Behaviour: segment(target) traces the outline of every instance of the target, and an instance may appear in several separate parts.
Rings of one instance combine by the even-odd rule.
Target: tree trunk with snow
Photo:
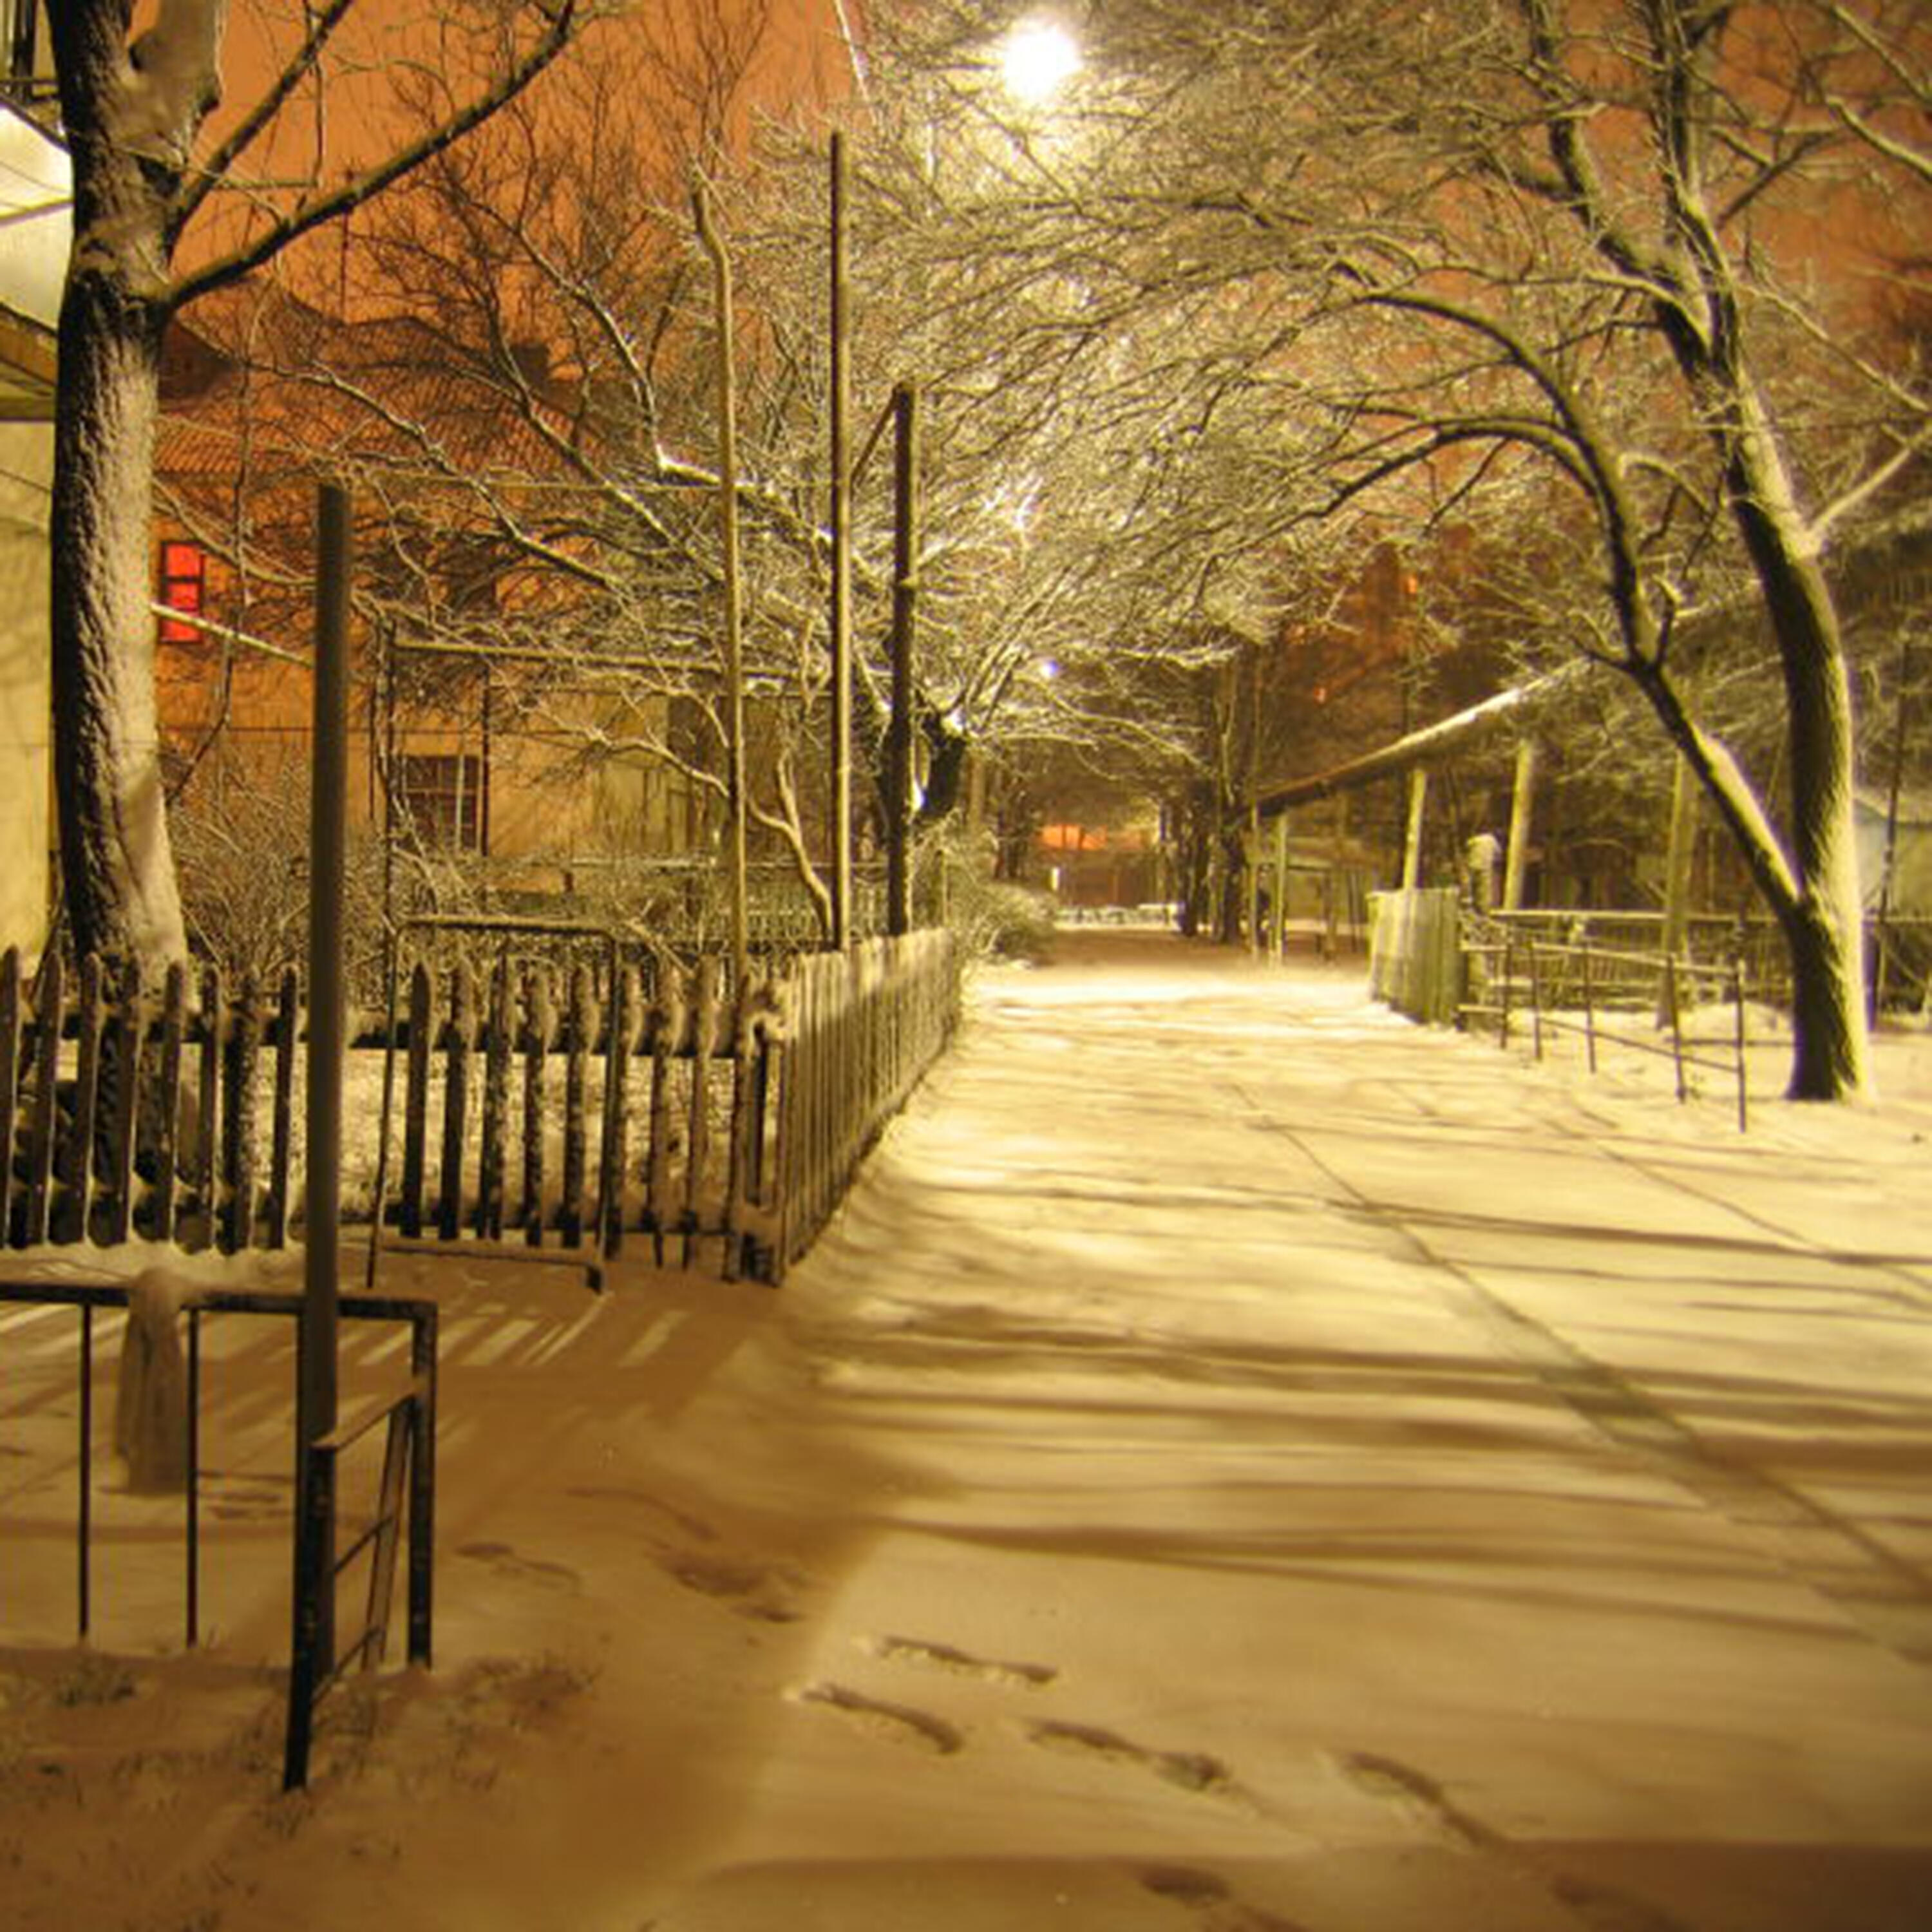
[[[148,580],[152,481],[160,345],[170,306],[171,214],[195,136],[218,92],[214,58],[225,9],[215,0],[165,6],[155,28],[130,45],[122,0],[77,0],[51,13],[74,184],[74,246],[62,309],[56,420],[51,615],[56,782],[66,904],[77,950],[138,958],[153,973],[187,951],[167,830],[159,760]]]
[[[1794,890],[1772,898],[1789,950],[1795,1049],[1787,1094],[1792,1099],[1832,1099],[1864,1089],[1868,1078],[1862,895],[1856,854],[1854,797],[1856,752],[1851,688],[1837,611],[1817,559],[1808,548],[1795,514],[1775,514],[1774,502],[1747,472],[1734,499],[1736,516],[1757,572],[1784,676],[1790,793],[1789,821]]]
[[[228,0],[154,0],[137,32],[134,0],[65,0],[48,9],[61,109],[72,166],[73,243],[59,323],[53,495],[51,632],[56,782],[66,904],[76,950],[136,960],[151,978],[188,950],[166,819],[154,682],[155,626],[148,589],[152,484],[161,344],[170,316],[197,296],[245,277],[301,236],[346,214],[446,148],[522,91],[599,10],[588,0],[539,0],[502,8],[496,60],[469,100],[376,164],[340,179],[241,186],[230,171],[303,88],[322,86],[322,55],[357,0],[331,0],[307,10],[282,73],[211,152],[197,148],[208,116],[218,102]],[[233,190],[247,194],[258,224],[235,250],[182,274],[173,261],[182,232],[212,194]]]

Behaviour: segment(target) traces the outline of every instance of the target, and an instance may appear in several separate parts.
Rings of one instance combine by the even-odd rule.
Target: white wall
[[[16,313],[50,328],[58,320],[70,233],[70,165],[65,150],[34,120],[10,105],[0,103],[0,212],[8,218],[0,226],[0,301]]]
[[[46,424],[0,422],[0,946],[17,944],[36,957],[45,938],[49,876],[50,707],[48,631],[48,494],[52,467],[52,428]]]

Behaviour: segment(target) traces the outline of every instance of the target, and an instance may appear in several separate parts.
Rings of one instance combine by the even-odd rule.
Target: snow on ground
[[[1904,1932],[1932,1923],[1932,1223],[1924,1034],[1881,1042],[1884,1101],[1854,1111],[1761,1104],[1742,1136],[1720,1094],[1678,1108],[1650,1062],[1613,1060],[1597,1079],[1391,1018],[1342,970],[1268,970],[1166,937],[1069,934],[1053,966],[983,975],[962,1044],[885,1138],[848,1206],[782,1292],[631,1265],[596,1298],[578,1270],[416,1253],[385,1260],[383,1286],[435,1294],[445,1310],[436,1670],[386,1674],[328,1704],[310,1792],[278,1792],[287,1559],[286,1325],[260,1318],[208,1320],[206,1645],[178,1655],[178,1502],[129,1496],[103,1473],[94,1642],[71,1648],[72,1315],[0,1314],[0,1894],[14,1928],[322,1931],[363,1923],[488,1932]],[[400,1340],[347,1328],[343,1380],[351,1400],[395,1384]],[[108,1258],[72,1253],[34,1264],[73,1274]]]

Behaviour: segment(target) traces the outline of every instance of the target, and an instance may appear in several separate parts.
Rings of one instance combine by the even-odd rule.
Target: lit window
[[[205,610],[207,556],[201,546],[191,542],[169,539],[161,544],[158,602],[171,610],[199,617]],[[188,643],[197,640],[203,634],[199,626],[173,619],[163,619],[158,634],[162,643]]]

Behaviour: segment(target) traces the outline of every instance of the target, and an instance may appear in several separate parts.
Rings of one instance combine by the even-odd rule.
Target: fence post
[[[1674,953],[1665,956],[1665,995],[1672,1036],[1677,1097],[1681,1104],[1687,1100],[1688,1090],[1685,1070],[1678,959]]]
[[[112,1083],[110,1112],[104,1138],[110,1172],[103,1178],[107,1204],[105,1238],[110,1245],[126,1242],[132,1230],[136,1147],[140,1108],[141,1065],[146,1045],[148,1013],[142,991],[140,962],[131,957],[124,963],[116,1002],[116,1034],[118,1076]],[[10,1124],[13,1116],[10,1106],[4,1117]]]
[[[36,1019],[34,1049],[34,1101],[29,1128],[26,1222],[22,1245],[34,1246],[46,1240],[52,1195],[53,1139],[57,1118],[56,1100],[64,989],[62,961],[56,952],[47,965]]]
[[[179,1154],[178,1139],[182,1074],[187,1021],[187,979],[184,963],[176,960],[167,969],[164,994],[159,1112],[154,1154],[155,1178],[148,1232],[152,1239],[164,1243],[173,1239]]]
[[[543,1240],[544,1127],[546,1060],[554,1036],[555,1024],[550,970],[547,964],[534,965],[526,976],[521,1195],[520,1214],[527,1245],[540,1247]]]
[[[200,1118],[192,1172],[194,1204],[201,1230],[200,1244],[204,1249],[216,1246],[218,1236],[220,1135],[222,1123],[221,1039],[224,1010],[223,979],[218,968],[209,967],[202,975],[200,1021],[202,1030],[198,1056],[197,1098]],[[311,1155],[310,1187],[313,1190],[313,1158]]]
[[[476,1006],[472,977],[467,963],[459,963],[452,976],[451,1014],[446,1051],[443,1135],[437,1229],[442,1240],[454,1240],[461,1230],[463,1189],[463,1154],[466,1129],[470,1058],[476,1029]]]
[[[1743,963],[1741,958],[1734,957],[1731,963],[1732,991],[1735,1018],[1735,1046],[1738,1128],[1741,1132],[1748,1131],[1746,1036]]]
[[[592,1018],[590,968],[580,960],[572,966],[566,1026],[565,1112],[559,1228],[562,1244],[574,1249],[581,1244],[583,1223],[582,1204],[585,1160],[586,1068]]]
[[[244,975],[224,1051],[224,1070],[230,1088],[224,1108],[224,1162],[227,1190],[220,1245],[224,1252],[232,1253],[252,1246],[256,1202],[256,1088],[261,1019],[261,988],[253,972]]]
[[[1587,1067],[1592,1076],[1598,1072],[1594,1008],[1593,966],[1594,952],[1586,946],[1580,950],[1582,964],[1582,992],[1584,1006]]]
[[[418,959],[410,975],[408,1009],[404,1110],[404,1151],[398,1220],[401,1233],[408,1238],[421,1236],[423,1196],[426,1178],[429,1072],[432,1047],[434,989],[428,962]]]
[[[72,1117],[66,1137],[66,1196],[50,1230],[56,1239],[86,1240],[88,1231],[104,1029],[103,963],[92,954],[80,962],[76,1066]]]
[[[512,1052],[512,1007],[508,950],[500,955],[493,978],[486,1033],[484,1088],[476,1222],[478,1235],[493,1240],[502,1238],[506,1189],[506,1145]]]
[[[286,1246],[291,1216],[292,1187],[292,1097],[297,1033],[301,1027],[302,988],[298,970],[290,965],[284,971],[279,989],[273,1086],[273,1116],[272,1131],[272,1190],[266,1240],[269,1248],[279,1250]],[[375,1211],[380,1217],[382,1186],[378,1186]]]

